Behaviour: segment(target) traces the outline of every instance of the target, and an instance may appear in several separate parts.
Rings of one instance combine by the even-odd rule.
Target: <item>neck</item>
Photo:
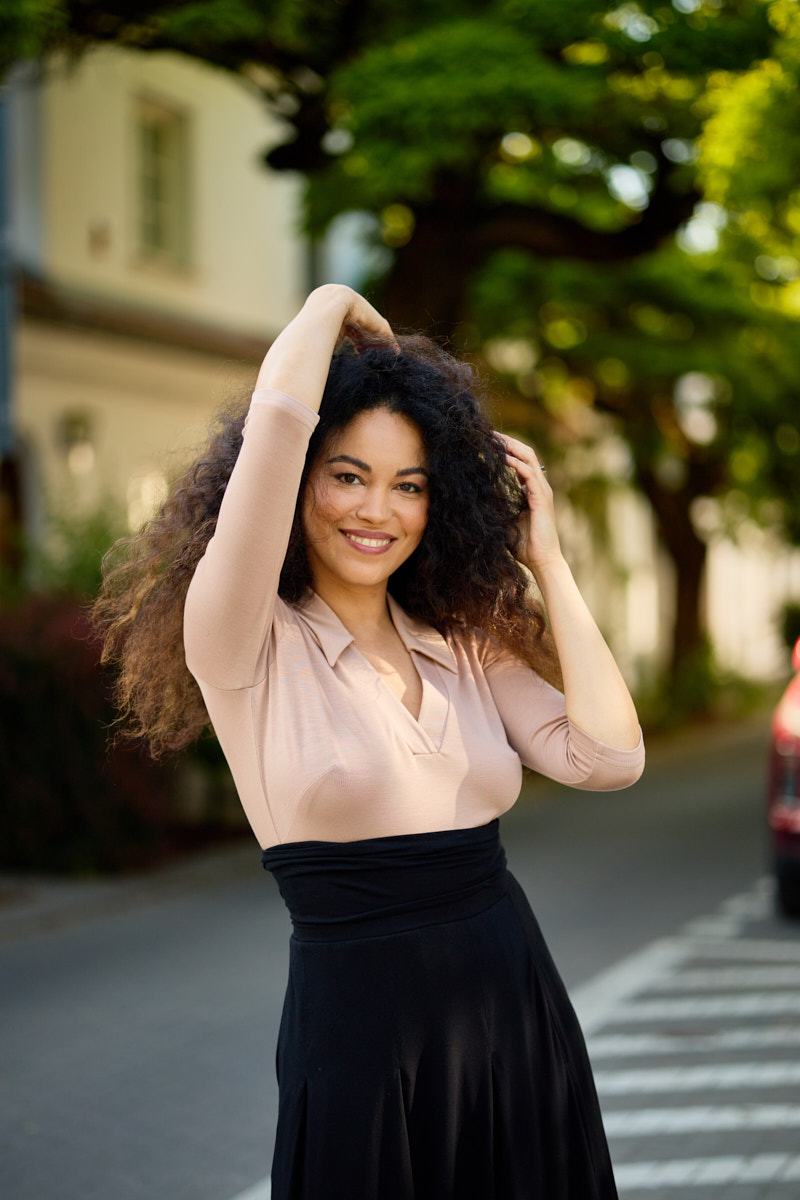
[[[334,612],[348,630],[355,635],[377,632],[392,625],[388,607],[386,582],[369,588],[353,588],[335,581],[315,579],[314,590]]]

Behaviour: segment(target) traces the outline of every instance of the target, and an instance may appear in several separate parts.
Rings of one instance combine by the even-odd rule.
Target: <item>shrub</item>
[[[0,867],[7,869],[89,873],[130,869],[155,861],[170,850],[173,768],[153,763],[144,751],[125,744],[109,748],[108,729],[114,719],[109,675],[99,666],[99,646],[93,641],[80,597],[63,594],[27,594],[0,613],[0,771],[5,799],[0,809]]]

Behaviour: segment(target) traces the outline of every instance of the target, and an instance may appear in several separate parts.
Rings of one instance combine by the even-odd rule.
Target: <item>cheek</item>
[[[304,530],[314,532],[318,538],[321,532],[328,531],[330,526],[337,519],[338,513],[335,496],[323,481],[315,484],[309,484],[304,500],[302,517]]]
[[[416,534],[421,540],[428,522],[429,510],[429,505],[426,501],[425,505],[420,505],[420,510],[417,514],[414,523],[414,529]]]

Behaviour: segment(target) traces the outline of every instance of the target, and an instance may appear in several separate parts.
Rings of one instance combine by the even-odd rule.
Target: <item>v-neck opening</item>
[[[405,729],[404,741],[414,755],[436,754],[440,752],[444,739],[450,704],[450,694],[434,647],[410,645],[408,631],[394,620],[395,605],[402,621],[405,612],[389,594],[388,599],[389,617],[402,645],[411,656],[411,661],[420,682],[422,691],[419,713],[416,717],[390,687],[383,676],[357,645],[353,636],[332,608],[317,593],[317,599],[331,619],[326,632],[320,631],[316,634],[332,668],[342,653],[356,651],[358,658],[349,660],[360,664],[359,672],[366,686],[372,685],[376,701],[382,705],[388,701],[391,711],[402,713],[403,726],[397,718],[397,733]],[[415,634],[411,637],[412,642],[420,636]]]
[[[420,665],[412,658],[422,686],[422,696],[419,713],[416,718],[392,690],[380,673],[353,641],[351,649],[357,653],[364,677],[374,681],[376,699],[380,706],[388,705],[387,713],[401,714],[403,725],[397,717],[397,731],[406,730],[401,736],[414,755],[439,754],[443,742],[450,701],[436,663],[426,661]],[[432,677],[434,671],[440,680],[438,687]]]
[[[391,688],[386,681],[383,675],[374,665],[354,641],[352,645],[362,659],[365,664],[374,674],[382,691],[394,699],[400,706],[406,714],[420,729],[425,729],[420,720],[425,707],[426,693],[426,681],[413,656],[413,651],[408,649],[400,638],[401,642],[409,655],[411,663],[419,681],[421,693],[420,707],[416,717]]]

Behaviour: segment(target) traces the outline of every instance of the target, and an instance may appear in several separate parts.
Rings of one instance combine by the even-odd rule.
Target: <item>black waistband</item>
[[[404,931],[425,925],[469,917],[495,904],[506,892],[505,854],[499,840],[499,821],[495,819],[490,824],[473,828],[398,835],[340,843],[313,841],[286,843],[261,852],[262,865],[273,873],[291,915],[296,938],[307,941],[326,941]]]

